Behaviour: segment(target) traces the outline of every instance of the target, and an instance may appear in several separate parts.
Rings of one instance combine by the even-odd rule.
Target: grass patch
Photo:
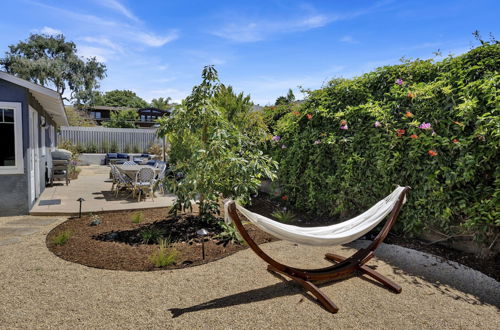
[[[51,241],[56,245],[64,245],[70,239],[73,234],[70,230],[64,230],[52,238]]]
[[[150,261],[157,267],[163,267],[171,265],[175,263],[179,255],[179,252],[173,248],[169,248],[170,242],[166,239],[159,239],[159,248],[150,255]]]
[[[138,224],[142,222],[144,218],[144,216],[142,212],[137,212],[133,214],[132,213],[131,219],[132,223]]]
[[[151,242],[159,242],[163,234],[163,231],[159,229],[153,228],[146,228],[141,231],[139,235],[140,235],[144,244],[148,244]]]

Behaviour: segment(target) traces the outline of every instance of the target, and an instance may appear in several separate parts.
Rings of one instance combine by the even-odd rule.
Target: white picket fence
[[[140,152],[146,151],[153,144],[162,144],[162,140],[156,136],[156,129],[144,129],[122,128],[110,128],[98,126],[92,127],[62,126],[58,135],[59,141],[64,140],[68,140],[77,145],[87,148],[92,145],[96,147],[98,152],[107,152],[103,149],[106,145],[109,149],[113,144],[116,144],[119,152],[136,149]]]

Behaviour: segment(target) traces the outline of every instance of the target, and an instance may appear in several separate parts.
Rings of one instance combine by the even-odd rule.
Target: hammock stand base
[[[228,206],[228,212],[240,234],[254,252],[268,264],[268,270],[285,276],[289,278],[302,286],[305,290],[310,292],[326,310],[332,313],[338,313],[338,308],[312,281],[332,281],[344,278],[359,272],[363,275],[368,275],[396,293],[400,293],[402,289],[398,284],[374,270],[364,265],[374,256],[374,252],[387,236],[394,224],[400,211],[406,194],[410,188],[405,187],[394,206],[390,216],[379,233],[369,246],[359,250],[350,257],[346,258],[332,253],[326,253],[325,258],[330,261],[335,262],[333,266],[316,269],[302,269],[289,266],[280,263],[269,256],[258,246],[245,229],[237,212],[235,203],[231,202]]]

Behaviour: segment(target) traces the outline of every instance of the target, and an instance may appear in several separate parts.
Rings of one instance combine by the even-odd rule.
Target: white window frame
[[[22,133],[23,129],[22,122],[22,106],[20,102],[0,102],[0,108],[5,109],[14,109],[14,128],[15,150],[15,166],[0,166],[0,175],[17,174],[24,174],[23,148]]]

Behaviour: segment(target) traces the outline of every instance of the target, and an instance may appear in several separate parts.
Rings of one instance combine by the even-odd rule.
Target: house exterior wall
[[[0,216],[6,216],[13,215],[26,214],[30,211],[29,198],[29,175],[27,175],[29,169],[28,165],[27,152],[29,142],[28,109],[28,101],[27,103],[28,94],[26,89],[6,81],[0,79],[0,102],[17,102],[21,103],[22,113],[23,158],[24,166],[24,174],[0,174]]]
[[[39,129],[38,144],[38,148],[42,147],[42,139],[41,134],[45,134],[45,139],[46,153],[43,157],[40,149],[40,160],[36,166],[38,166],[40,175],[38,184],[40,188],[40,194],[45,189],[47,161],[50,168],[51,164],[49,159],[51,142],[50,131],[56,125],[42,107],[30,93],[26,88],[16,85],[4,80],[0,79],[0,102],[17,102],[21,103],[22,115],[22,146],[24,169],[24,174],[0,174],[0,216],[28,214],[32,206],[31,200],[30,177],[29,173],[30,155],[28,151],[30,138],[29,125],[29,105],[39,114],[38,119],[38,127],[40,127],[42,122],[42,116],[46,121],[46,130]],[[54,134],[55,139],[58,134]]]

